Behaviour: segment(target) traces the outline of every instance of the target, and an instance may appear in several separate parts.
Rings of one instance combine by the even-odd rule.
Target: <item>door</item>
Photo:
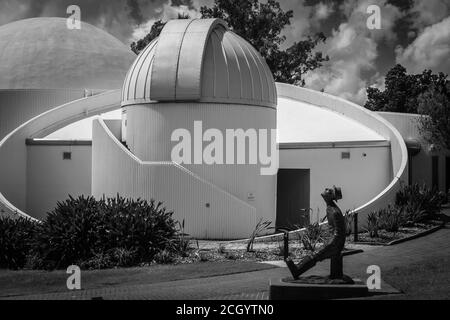
[[[309,211],[302,212],[302,209],[308,209],[310,206],[310,169],[279,169],[277,179],[277,209],[276,228],[295,229],[293,228],[305,226],[309,223]]]

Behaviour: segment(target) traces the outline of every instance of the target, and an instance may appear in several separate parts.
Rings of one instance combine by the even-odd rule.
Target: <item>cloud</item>
[[[373,82],[380,83],[382,78],[376,69],[376,60],[379,55],[378,49],[380,41],[393,41],[397,38],[394,30],[395,22],[403,16],[401,12],[397,7],[387,4],[383,1],[365,0],[350,0],[342,3],[338,9],[345,15],[345,20],[332,33],[325,44],[317,48],[329,56],[331,60],[322,67],[307,74],[305,78],[307,87],[337,95],[360,104],[364,104],[366,97],[366,87]],[[381,30],[368,30],[366,23],[369,16],[366,12],[368,5],[377,4],[381,7]],[[371,78],[366,75],[372,73]]]
[[[176,19],[179,14],[187,15],[191,18],[198,18],[201,16],[200,11],[200,7],[204,5],[205,1],[199,1],[173,0],[163,4],[157,11],[155,15],[140,25],[135,27],[130,38],[132,41],[136,41],[144,37],[150,30],[153,24],[158,20],[167,21],[171,19]]]
[[[319,2],[314,8],[314,18],[319,21],[319,20],[323,20],[328,18],[334,10],[333,8],[333,4],[330,4],[328,5],[322,2]]]
[[[421,31],[426,27],[437,23],[441,21],[450,14],[450,1],[446,0],[414,0],[413,5],[409,11],[410,15],[410,20],[412,23],[412,27]]]
[[[164,5],[168,3],[168,0],[78,0],[74,2],[73,0],[11,0],[0,0],[0,25],[2,25],[16,20],[35,17],[67,17],[66,9],[70,5],[75,3],[80,7],[82,21],[92,24],[107,31],[124,42],[128,43],[136,25],[148,20],[155,16],[159,15]]]
[[[417,37],[414,41],[405,48],[399,47],[396,48],[396,61],[406,67],[409,73],[419,73],[426,69],[430,69],[436,72],[441,71],[445,73],[450,73],[450,17],[448,17],[443,20],[431,26],[426,27]]]
[[[310,32],[311,26],[311,22],[310,18],[313,11],[313,6],[305,6],[305,0],[281,0],[280,3],[281,7],[285,12],[289,10],[293,10],[293,17],[291,20],[291,24],[286,26],[282,33],[286,37],[286,41],[283,43],[282,48],[285,49],[290,46],[293,42],[297,42],[301,40]]]

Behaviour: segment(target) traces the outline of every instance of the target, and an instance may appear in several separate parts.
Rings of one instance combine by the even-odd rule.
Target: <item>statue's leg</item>
[[[331,257],[330,262],[330,279],[342,279],[343,277],[343,259],[342,254],[338,254],[338,255]]]
[[[316,262],[312,257],[308,256],[303,259],[296,265],[295,264],[290,258],[286,259],[285,261],[294,279],[298,279],[299,276],[308,270],[315,266]]]

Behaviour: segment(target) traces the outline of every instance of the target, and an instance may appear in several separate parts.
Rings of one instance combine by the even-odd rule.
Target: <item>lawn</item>
[[[383,280],[404,293],[400,295],[394,295],[387,297],[379,296],[374,298],[382,299],[450,299],[450,257],[438,257],[425,261],[407,266],[396,267],[392,269],[384,271],[383,276]]]
[[[273,268],[275,267],[267,264],[251,262],[226,261],[224,262],[205,262],[188,264],[168,265],[154,265],[147,267],[125,268],[98,270],[82,270],[81,275],[81,281],[82,289],[90,289],[110,287],[140,285],[179,280],[199,278],[216,276],[255,271]],[[2,297],[67,291],[66,282],[68,275],[64,270],[51,271],[23,270],[18,271],[0,270],[0,299]]]

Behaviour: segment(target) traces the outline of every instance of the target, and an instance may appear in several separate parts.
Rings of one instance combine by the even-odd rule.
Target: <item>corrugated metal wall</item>
[[[113,135],[101,119],[96,119],[93,125],[93,141],[92,156],[93,160],[92,175],[92,192],[95,197],[108,196],[115,196],[118,192],[121,196],[136,198],[153,199],[164,202],[166,207],[175,212],[174,216],[177,221],[185,220],[185,231],[194,237],[208,239],[231,239],[248,237],[256,224],[256,212],[255,208],[195,175],[182,167],[170,162],[142,162],[127,150]]]
[[[257,216],[275,223],[276,215],[276,180],[277,164],[273,164],[275,167],[273,175],[261,175],[260,158],[257,159],[257,164],[249,164],[249,151],[251,150],[259,156],[260,146],[253,149],[246,145],[246,164],[237,164],[237,149],[235,145],[234,155],[235,159],[234,164],[225,164],[226,158],[226,150],[223,150],[222,160],[224,164],[207,164],[203,162],[199,164],[194,164],[194,147],[199,144],[202,157],[204,149],[210,142],[202,142],[204,132],[210,128],[219,130],[223,137],[223,147],[227,148],[226,129],[236,130],[240,128],[244,130],[251,129],[258,134],[260,129],[273,130],[276,125],[276,110],[271,108],[241,105],[209,103],[153,103],[155,104],[138,105],[125,107],[127,115],[127,144],[133,154],[143,161],[172,161],[171,154],[172,148],[177,145],[178,141],[171,141],[171,135],[175,130],[180,128],[188,130],[191,136],[191,164],[181,164],[186,168],[213,184],[255,207]],[[200,143],[195,142],[194,121],[201,121],[203,131],[199,133]],[[252,194],[249,200],[248,194]]]

